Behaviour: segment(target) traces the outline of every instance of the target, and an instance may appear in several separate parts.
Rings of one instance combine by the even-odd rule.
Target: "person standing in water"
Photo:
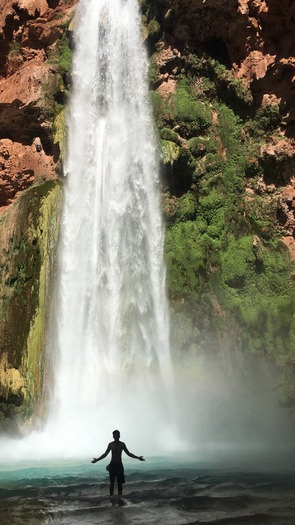
[[[122,454],[123,450],[129,457],[136,459],[140,461],[146,461],[142,456],[137,456],[133,454],[129,451],[124,443],[120,441],[120,434],[119,430],[114,430],[113,435],[114,441],[108,444],[108,446],[104,454],[97,458],[93,458],[92,463],[95,463],[103,459],[111,452],[112,454],[110,463],[108,467],[109,474],[110,478],[110,493],[111,497],[114,493],[114,489],[115,481],[117,478],[118,491],[118,495],[122,495],[123,487],[121,486],[125,483],[124,468],[122,462]]]

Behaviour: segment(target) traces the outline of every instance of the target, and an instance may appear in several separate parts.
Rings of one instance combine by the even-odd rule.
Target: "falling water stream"
[[[68,451],[78,453],[111,437],[111,430],[117,426],[140,439],[157,423],[158,439],[167,427],[168,406],[166,393],[172,380],[169,346],[169,322],[165,286],[165,270],[163,262],[163,227],[160,210],[158,158],[146,78],[148,63],[145,49],[141,42],[138,4],[137,0],[81,0],[76,12],[75,50],[73,62],[73,88],[68,117],[68,148],[65,166],[66,184],[59,259],[58,289],[56,295],[49,347],[56,373],[55,388],[50,418],[51,432]],[[165,428],[159,423],[165,419]]]
[[[48,368],[52,369],[47,423],[11,447],[10,442],[1,443],[0,457],[88,457],[103,451],[112,437],[112,431],[117,427],[132,449],[145,454],[168,450],[166,435],[173,428],[173,376],[169,345],[169,317],[165,286],[165,267],[163,261],[164,231],[160,208],[158,146],[155,136],[147,82],[148,58],[141,38],[138,0],[79,0],[76,10],[75,20],[71,99],[67,109],[68,141],[65,164],[64,201],[57,266],[57,274],[47,346]]]

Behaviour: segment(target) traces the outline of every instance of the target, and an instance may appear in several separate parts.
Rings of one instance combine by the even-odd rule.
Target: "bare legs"
[[[111,482],[110,485],[109,489],[110,491],[110,495],[111,497],[114,493],[114,486],[115,484]],[[118,495],[122,495],[123,487],[122,488],[122,483],[119,483],[118,481]]]

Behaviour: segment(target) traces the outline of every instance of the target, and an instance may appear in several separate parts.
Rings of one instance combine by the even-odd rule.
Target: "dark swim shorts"
[[[119,463],[111,462],[109,466],[109,471],[110,481],[111,483],[115,483],[115,479],[117,478],[117,483],[121,483],[121,484],[125,483],[124,468],[122,463],[120,461]]]

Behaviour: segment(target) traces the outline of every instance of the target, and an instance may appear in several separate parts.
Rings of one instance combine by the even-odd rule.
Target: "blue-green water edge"
[[[229,463],[227,467],[216,462],[177,461],[169,459],[148,458],[144,464],[125,460],[126,483],[123,498],[110,499],[108,495],[108,475],[105,469],[106,463],[102,462],[98,465],[92,465],[85,460],[74,461],[26,462],[11,464],[0,463],[0,525],[43,525],[52,523],[62,525],[91,525],[95,524],[106,525],[160,524],[167,525],[197,525],[201,523],[224,525],[228,524],[271,525],[295,525],[295,471],[273,471],[270,467],[258,470],[252,467],[235,468]]]

